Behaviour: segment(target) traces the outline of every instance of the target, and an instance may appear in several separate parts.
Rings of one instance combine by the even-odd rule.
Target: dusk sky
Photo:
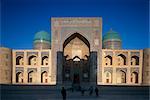
[[[32,49],[33,43],[33,39],[36,32],[43,30],[48,31],[46,32],[51,33],[50,24],[51,24],[50,19],[52,17],[102,17],[103,22],[102,35],[103,35],[112,28],[113,30],[118,32],[120,35],[122,39],[122,45],[123,49],[141,49],[150,47],[149,42],[149,3],[150,5],[149,0],[1,0],[1,25],[1,38],[0,36],[1,42],[1,46],[8,47],[14,49]]]

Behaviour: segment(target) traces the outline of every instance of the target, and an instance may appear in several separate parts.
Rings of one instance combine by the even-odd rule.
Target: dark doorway
[[[74,74],[73,83],[74,84],[80,84],[80,79],[79,74]]]
[[[68,38],[64,41],[63,48],[63,67],[62,71],[63,77],[62,76],[63,83],[67,83],[66,82],[74,84],[80,84],[86,82],[88,82],[90,79],[90,67],[89,63],[90,64],[89,60],[90,54],[90,45],[87,39],[78,33],[75,33],[73,34]]]

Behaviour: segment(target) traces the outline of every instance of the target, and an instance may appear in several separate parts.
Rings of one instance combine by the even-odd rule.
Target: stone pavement
[[[130,87],[122,86],[99,86],[99,95],[97,98],[95,95],[94,90],[92,96],[89,96],[89,91],[85,91],[84,96],[82,96],[80,91],[75,91],[73,92],[69,90],[67,90],[67,99],[65,100],[149,100],[149,87],[144,87],[134,86]],[[34,86],[24,85],[26,86],[18,85],[15,86],[11,85],[1,85],[1,98],[0,100],[62,100],[61,94],[60,91],[61,91],[60,88],[53,86]]]

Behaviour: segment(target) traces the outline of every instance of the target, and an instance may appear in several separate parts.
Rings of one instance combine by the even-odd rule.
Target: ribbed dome
[[[38,31],[35,35],[33,43],[34,42],[33,44],[34,48],[35,49],[50,49],[51,47],[50,34],[44,31],[40,31],[39,33]]]
[[[111,29],[111,30],[106,33],[103,37],[102,43],[103,45],[103,49],[121,49],[121,42],[122,42],[120,37],[119,34]]]
[[[50,34],[44,31],[41,31],[36,33],[34,38],[34,42],[35,42],[39,41],[37,42],[41,41],[39,42],[47,41],[45,42],[50,42]]]
[[[103,37],[103,42],[106,41],[114,40],[121,41],[121,38],[119,34],[111,29],[111,30],[106,33]]]

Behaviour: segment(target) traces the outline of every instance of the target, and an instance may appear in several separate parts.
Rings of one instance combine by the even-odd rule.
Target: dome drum
[[[34,49],[50,49],[50,44],[49,43],[45,43],[37,42],[38,43],[34,43]]]
[[[105,41],[107,42],[103,42],[103,48],[104,48],[107,49],[105,48],[110,49],[121,49],[121,42],[119,41]]]

